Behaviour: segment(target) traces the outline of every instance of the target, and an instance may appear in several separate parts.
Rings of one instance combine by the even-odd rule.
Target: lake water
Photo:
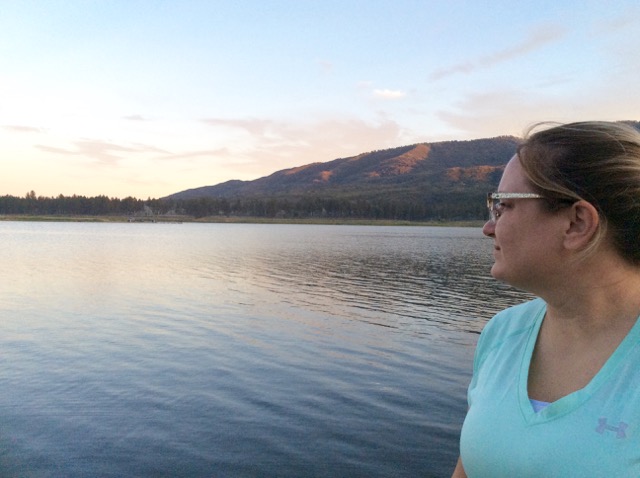
[[[477,335],[494,312],[528,297],[490,279],[491,243],[477,228],[206,224],[133,224],[0,222],[0,285],[0,477],[380,477],[449,476],[457,458],[458,436],[466,407],[466,393]]]

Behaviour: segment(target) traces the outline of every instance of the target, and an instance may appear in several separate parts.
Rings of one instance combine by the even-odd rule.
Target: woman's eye
[[[497,202],[494,207],[494,209],[496,217],[497,218],[501,216],[505,208],[509,206],[508,205],[502,202]]]

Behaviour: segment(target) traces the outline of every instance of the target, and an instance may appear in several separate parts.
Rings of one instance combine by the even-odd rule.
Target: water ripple
[[[457,437],[466,406],[465,397],[476,336],[493,313],[528,296],[497,283],[487,275],[491,264],[490,243],[475,229],[319,226],[1,223],[3,250],[0,351],[4,367],[0,368],[0,476],[131,476],[319,476],[448,476],[457,457]]]

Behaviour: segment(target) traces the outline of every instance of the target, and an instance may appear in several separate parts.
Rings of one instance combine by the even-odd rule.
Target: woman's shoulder
[[[495,338],[499,337],[503,338],[521,333],[530,329],[535,325],[537,321],[546,311],[546,303],[541,299],[537,298],[530,301],[513,306],[503,310],[495,315],[486,325],[482,331],[482,335]]]
[[[535,299],[530,301],[505,309],[494,316],[485,326],[479,338],[476,349],[474,361],[474,373],[477,372],[486,359],[496,351],[502,351],[506,348],[519,351],[529,338],[532,331],[546,310],[546,303],[540,299]]]

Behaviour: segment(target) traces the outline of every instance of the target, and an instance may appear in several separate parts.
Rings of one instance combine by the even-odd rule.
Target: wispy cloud
[[[275,124],[273,121],[269,120],[255,118],[237,119],[215,118],[211,118],[207,119],[203,119],[202,122],[210,126],[219,127],[224,127],[244,130],[252,135],[256,135],[263,136],[267,130]]]
[[[380,117],[375,121],[369,122],[353,118],[329,118],[292,122],[253,118],[245,119],[210,119],[205,121],[212,127],[234,127],[250,133],[250,138],[244,142],[242,151],[234,151],[229,157],[240,161],[233,166],[235,170],[245,172],[255,177],[256,174],[267,174],[280,169],[356,155],[364,151],[387,148],[404,144],[406,131],[396,122],[386,117]]]
[[[105,166],[112,166],[116,165],[128,155],[133,154],[143,154],[156,153],[171,154],[166,151],[155,147],[141,144],[122,145],[102,140],[96,140],[84,139],[73,142],[73,148],[66,148],[54,147],[46,145],[36,145],[35,147],[40,150],[46,152],[69,156],[81,156],[93,159],[97,164]]]
[[[520,43],[475,60],[466,61],[444,68],[434,71],[429,78],[433,81],[459,74],[469,74],[477,70],[489,68],[501,63],[523,56],[563,37],[566,33],[566,29],[557,25],[551,25],[539,28],[532,32]]]
[[[41,128],[28,126],[18,125],[3,125],[2,128],[8,131],[16,132],[21,133],[41,133],[45,131]]]
[[[330,74],[333,70],[334,66],[332,62],[325,60],[317,60],[317,64],[318,64],[323,74]]]
[[[612,81],[619,84],[619,78],[632,78],[636,84],[640,68],[640,57],[637,53],[637,46],[640,39],[640,6],[627,8],[624,13],[606,18],[600,18],[595,22],[590,32],[593,38],[597,40],[602,51],[602,56],[608,63],[608,67],[602,68],[600,74],[604,79],[608,74],[616,77],[611,80],[606,80],[610,85]]]
[[[373,89],[373,96],[377,98],[388,100],[396,100],[401,99],[406,97],[406,92],[400,90],[380,89]]]
[[[409,144],[410,133],[391,118],[381,114],[371,120],[340,116],[312,117],[301,120],[263,117],[229,118],[208,118],[200,121],[212,130],[210,147],[206,142],[191,149],[179,147],[165,147],[143,143],[106,140],[98,138],[82,138],[66,143],[38,143],[36,148],[59,159],[70,158],[84,162],[89,167],[110,168],[110,174],[125,174],[124,171],[133,171],[141,164],[146,164],[151,172],[178,168],[181,174],[196,175],[195,171],[202,171],[202,184],[215,183],[213,179],[222,174],[235,179],[253,179],[283,169],[357,155],[363,152]]]
[[[585,103],[584,98],[578,92],[574,95],[566,95],[560,103],[555,95],[545,95],[543,91],[533,92],[529,89],[498,89],[465,96],[454,108],[437,112],[437,117],[456,130],[465,132],[468,139],[506,134],[520,136],[533,124],[546,121],[570,122],[586,116],[594,118],[615,119],[627,119],[618,117],[609,118],[618,103],[612,96],[606,96],[607,105],[602,101],[605,95],[597,102]]]
[[[136,114],[132,115],[124,116],[123,119],[133,121],[147,121],[148,119],[139,114]]]
[[[599,21],[595,23],[593,30],[594,33],[599,34],[619,34],[624,30],[628,28],[632,28],[637,30],[640,19],[640,6],[630,6],[624,10],[624,13],[611,17],[599,18]]]
[[[520,134],[522,127],[513,127],[517,121],[513,112],[528,111],[529,119],[533,118],[531,109],[532,105],[526,102],[528,97],[513,90],[497,90],[478,94],[467,95],[457,104],[455,109],[442,110],[437,113],[437,117],[456,130],[468,132],[469,136],[482,137],[496,130],[500,131],[504,134]]]
[[[375,88],[372,81],[361,81],[356,84],[356,88],[367,97],[382,100],[399,100],[404,98],[408,95],[406,91],[399,89],[379,88]]]
[[[361,80],[363,81],[359,81],[356,85],[358,89],[366,90],[370,90],[373,86],[373,82],[368,80]]]
[[[219,149],[214,149],[191,151],[187,151],[175,153],[169,153],[158,157],[157,159],[166,160],[189,159],[199,158],[204,157],[228,157],[231,153],[228,148],[217,148]]]

